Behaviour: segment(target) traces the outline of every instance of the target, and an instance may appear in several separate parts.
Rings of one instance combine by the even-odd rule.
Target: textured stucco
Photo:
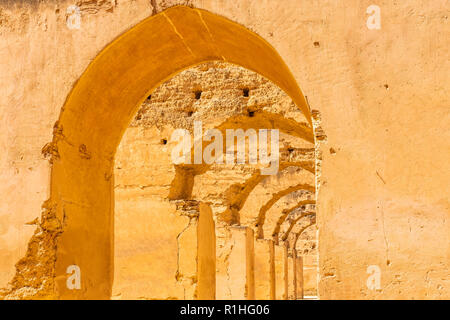
[[[368,30],[366,8],[373,2],[363,0],[339,1],[314,1],[292,0],[240,1],[87,1],[79,0],[82,16],[81,30],[69,30],[66,24],[66,8],[74,3],[67,1],[7,1],[0,4],[0,73],[1,77],[0,122],[4,129],[0,135],[1,156],[0,192],[2,199],[0,210],[0,287],[6,287],[9,281],[15,292],[11,297],[32,297],[38,292],[46,292],[40,298],[57,297],[65,278],[58,278],[54,288],[52,264],[59,261],[53,254],[58,238],[67,246],[83,234],[60,231],[72,227],[70,213],[86,206],[85,200],[108,199],[113,184],[111,159],[95,159],[102,152],[78,140],[74,149],[58,150],[49,141],[64,141],[64,129],[56,123],[69,94],[88,66],[106,45],[146,18],[174,4],[186,4],[223,16],[248,28],[269,42],[282,58],[307,98],[315,119],[320,118],[322,130],[316,130],[316,146],[320,161],[316,173],[319,270],[319,296],[323,299],[375,299],[386,298],[427,299],[450,297],[449,166],[449,97],[446,87],[449,82],[448,39],[448,0],[376,1],[381,9],[382,21],[381,30]],[[101,181],[101,187],[89,188],[87,199],[64,197],[69,185],[63,186],[50,174],[67,155],[83,165],[88,161],[109,170],[80,178],[75,175],[68,177],[75,186],[94,179]],[[373,291],[366,286],[367,268],[372,264],[381,268],[381,289]],[[94,276],[112,280],[112,273],[106,259],[87,252],[93,263],[103,266],[105,271]],[[104,81],[120,75],[120,49]],[[110,294],[108,286],[100,286],[88,297],[105,297]],[[91,137],[103,148],[112,147],[98,132]],[[90,224],[105,223],[94,206]],[[96,93],[97,100],[110,99],[110,92]],[[36,269],[32,267],[43,261],[50,268]],[[94,128],[100,125],[91,119],[85,128]],[[34,271],[47,276],[36,282]],[[68,261],[56,273],[63,275]],[[136,100],[145,99],[146,87]],[[191,29],[178,30],[188,37]],[[83,221],[76,221],[76,227],[83,228]],[[86,136],[93,135],[93,131],[79,133]],[[181,42],[178,49],[187,50]]]

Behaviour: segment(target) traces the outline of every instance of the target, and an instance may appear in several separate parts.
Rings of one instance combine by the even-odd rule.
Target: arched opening
[[[312,134],[312,120],[305,100],[293,76],[277,52],[263,39],[240,25],[206,11],[178,6],[146,19],[119,37],[105,48],[92,62],[78,81],[64,104],[59,121],[55,124],[53,141],[50,147],[52,152],[51,194],[44,217],[50,221],[55,220],[61,224],[45,231],[52,235],[47,239],[53,246],[56,263],[53,271],[57,296],[61,298],[111,298],[114,264],[114,191],[114,181],[113,168],[115,153],[125,131],[141,104],[157,86],[181,71],[204,62],[217,60],[235,64],[256,72],[270,80],[287,93],[303,114]],[[80,290],[71,290],[66,287],[67,268],[72,265],[78,266],[82,273]],[[196,93],[193,98],[200,101],[203,95]],[[249,118],[256,118],[254,111],[250,111]]]
[[[274,208],[281,212],[288,205],[295,206],[305,194],[314,196],[314,169],[311,137],[303,114],[280,88],[260,75],[240,67],[222,62],[209,62],[184,70],[152,91],[152,98],[143,103],[124,135],[115,157],[115,195],[114,270],[113,299],[190,299],[199,298],[202,276],[208,276],[196,269],[196,260],[202,254],[198,248],[201,244],[213,243],[214,252],[216,243],[207,240],[217,232],[219,240],[217,269],[209,273],[208,289],[213,288],[217,278],[217,290],[206,298],[233,299],[263,298],[265,288],[270,285],[270,280],[257,282],[254,290],[247,290],[245,272],[259,280],[253,265],[247,267],[247,247],[257,264],[264,264],[269,269],[271,264],[258,258],[271,253],[259,246],[259,241],[252,246],[255,237],[264,238],[262,227],[276,222]],[[176,130],[187,130],[192,137],[199,121],[204,132],[212,128],[217,129],[225,137],[228,129],[279,129],[281,152],[286,154],[281,160],[277,175],[262,175],[258,164],[230,164],[224,163],[175,165],[170,157],[178,141],[171,138]],[[195,229],[199,227],[198,217],[203,218],[198,204],[210,204],[213,231],[196,237]],[[251,99],[243,96],[240,88],[252,86]],[[200,101],[192,94],[197,88],[202,88],[202,97]],[[209,271],[216,262],[209,253]],[[212,142],[208,140],[202,141],[204,151]],[[257,212],[258,216],[249,219],[247,212]],[[300,186],[309,190],[292,191]],[[195,153],[191,140],[191,156]],[[271,240],[272,230],[266,234]],[[255,221],[260,221],[260,227],[256,227]],[[251,108],[253,116],[247,114]],[[225,144],[223,154],[227,152]]]

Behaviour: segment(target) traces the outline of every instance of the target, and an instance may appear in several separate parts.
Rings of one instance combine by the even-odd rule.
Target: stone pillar
[[[296,256],[296,281],[297,295],[296,293],[297,299],[303,299],[304,297],[304,290],[303,271],[303,258],[302,256],[298,256],[297,258]]]
[[[287,300],[288,294],[288,281],[287,248],[285,245],[275,245],[274,248],[274,253],[275,275],[275,296],[276,300]]]
[[[287,259],[288,265],[288,271],[287,275],[288,281],[288,299],[291,300],[295,300],[297,299],[296,294],[296,285],[297,287],[296,280],[296,264],[295,257],[292,253],[288,253]]]
[[[318,259],[317,255],[303,255],[303,271],[304,295],[309,296],[317,296],[317,287],[318,267],[317,269],[318,263]]]
[[[229,227],[230,239],[226,240],[231,243],[227,260],[222,262],[224,265],[218,265],[217,284],[217,292],[216,297],[220,300],[251,300],[255,298],[254,260],[254,231],[250,228],[238,226]]]
[[[275,299],[275,280],[274,257],[274,244],[273,240],[257,239],[255,243],[255,299],[260,300],[271,300]]]
[[[202,300],[214,300],[216,297],[216,249],[215,226],[212,211],[208,204],[200,203],[199,208],[199,215],[197,231],[197,277],[198,281],[197,286],[196,298]]]

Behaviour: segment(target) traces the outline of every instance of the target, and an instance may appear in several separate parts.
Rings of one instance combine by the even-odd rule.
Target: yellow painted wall
[[[320,265],[319,293],[321,298],[406,298],[425,299],[449,297],[450,228],[448,195],[449,167],[448,68],[447,1],[380,1],[382,24],[380,30],[369,30],[366,25],[368,1],[359,0],[318,2],[286,0],[281,7],[278,1],[191,1],[192,5],[240,23],[269,42],[287,64],[285,68],[262,39],[205,11],[199,19],[197,11],[191,10],[156,16],[131,29],[154,12],[149,1],[138,0],[99,5],[93,10],[82,4],[81,30],[67,29],[65,11],[70,2],[10,2],[1,5],[0,72],[2,83],[0,99],[1,145],[4,151],[0,159],[2,204],[0,208],[0,284],[5,287],[15,274],[15,263],[25,256],[24,263],[36,263],[31,252],[26,252],[29,239],[36,229],[39,233],[34,238],[50,256],[54,246],[53,236],[64,230],[58,239],[59,251],[56,262],[56,288],[61,297],[107,298],[111,295],[112,209],[112,156],[130,119],[149,89],[181,69],[206,59],[224,58],[266,75],[288,92],[301,108],[305,103],[294,84],[298,83],[321,122],[326,139],[318,146],[322,156],[317,209]],[[79,264],[85,272],[84,287],[100,279],[101,284],[73,295],[64,291],[67,264]],[[376,264],[381,270],[381,289],[375,292],[366,288],[367,268]],[[30,222],[41,215],[41,205],[50,198],[43,209],[48,222],[43,233]],[[53,153],[53,166],[41,155],[41,148],[53,139],[57,147],[47,146],[45,154]],[[96,247],[76,245],[91,238]],[[52,283],[52,274],[42,269]],[[47,298],[55,293],[44,290]],[[164,36],[154,30],[165,30]]]

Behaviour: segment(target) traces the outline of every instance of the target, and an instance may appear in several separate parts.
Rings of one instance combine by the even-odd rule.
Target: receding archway
[[[151,91],[165,80],[184,69],[207,61],[220,60],[239,65],[263,75],[284,90],[301,110],[311,125],[311,116],[303,95],[290,71],[273,47],[260,37],[242,26],[224,18],[203,10],[177,6],[144,20],[109,44],[93,61],[80,78],[67,98],[54,130],[55,134],[51,148],[53,156],[51,183],[50,211],[63,223],[55,247],[56,252],[55,275],[57,296],[61,298],[85,298],[106,299],[110,297],[113,278],[113,164],[114,154],[124,132],[138,108]],[[82,290],[68,290],[66,286],[66,268],[71,265],[78,265],[82,273]]]

